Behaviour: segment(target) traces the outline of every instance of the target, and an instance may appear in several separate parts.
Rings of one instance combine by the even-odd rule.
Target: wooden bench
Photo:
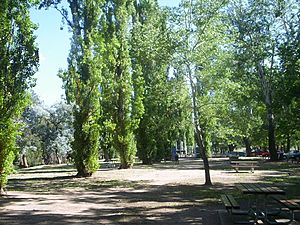
[[[230,212],[230,214],[232,213],[233,209],[240,209],[240,205],[237,202],[232,195],[227,195],[223,194],[225,195],[221,195],[221,199],[225,206],[226,210]]]
[[[243,210],[239,209],[241,208],[239,204],[234,198],[232,195],[228,195],[224,194],[222,196],[221,194],[221,199],[227,211],[230,216],[233,223],[242,224],[254,224],[255,220],[253,220],[253,217],[255,217],[254,212],[251,210]]]
[[[236,172],[239,172],[239,169],[242,168],[250,168],[252,173],[254,173],[254,168],[257,168],[258,167],[257,163],[259,162],[255,161],[251,161],[239,160],[235,160],[230,162],[232,168],[234,168]]]
[[[294,211],[299,210],[300,210],[300,205],[296,202],[294,200],[284,199],[278,196],[272,196],[272,198],[280,204],[283,208],[287,208],[289,210],[290,214],[290,221],[294,221],[295,219],[294,215]]]

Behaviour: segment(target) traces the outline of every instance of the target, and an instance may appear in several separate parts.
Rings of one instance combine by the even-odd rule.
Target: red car
[[[270,157],[270,152],[269,151],[265,151],[261,153],[261,156],[266,158]]]

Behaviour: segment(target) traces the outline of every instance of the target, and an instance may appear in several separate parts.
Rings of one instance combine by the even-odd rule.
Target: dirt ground
[[[228,162],[223,159],[215,159],[211,161],[211,176],[214,186],[210,188],[204,187],[204,172],[201,160],[181,159],[179,165],[168,162],[150,166],[137,165],[133,169],[121,170],[114,168],[101,168],[92,178],[75,178],[76,170],[69,167],[54,166],[50,167],[42,166],[23,170],[19,173],[10,176],[7,195],[0,199],[0,224],[134,224],[149,224],[162,225],[175,224],[220,225],[217,210],[223,208],[215,189],[220,192],[233,189],[235,183],[255,181],[261,179],[261,176],[277,176],[275,171],[257,171],[253,174],[248,171],[241,173],[236,173],[232,170],[225,170],[221,167]]]

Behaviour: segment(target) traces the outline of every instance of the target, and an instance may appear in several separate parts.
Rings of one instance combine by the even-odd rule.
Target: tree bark
[[[290,150],[291,145],[291,141],[290,134],[288,134],[287,137],[287,141],[286,152],[289,152]]]
[[[250,141],[248,137],[244,137],[244,141],[246,149],[246,156],[250,156],[251,154],[251,148]]]
[[[232,152],[235,148],[236,146],[233,144],[229,144],[228,147],[229,151]]]
[[[197,108],[197,104],[196,100],[197,98],[196,94],[196,90],[192,77],[191,70],[189,70],[189,77],[191,88],[192,97],[193,105],[194,122],[195,130],[196,142],[200,150],[200,151],[203,161],[205,173],[205,185],[210,186],[212,185],[210,174],[210,170],[208,158],[206,152],[206,147],[204,137],[203,128],[201,128],[199,120],[198,112]]]
[[[28,168],[28,166],[27,159],[25,154],[22,154],[20,163],[20,167],[23,168]]]
[[[0,187],[0,196],[8,195],[7,194],[7,193],[3,187]]]

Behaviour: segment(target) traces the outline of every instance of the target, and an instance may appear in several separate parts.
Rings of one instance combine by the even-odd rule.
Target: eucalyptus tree
[[[229,9],[229,15],[232,25],[231,33],[235,34],[235,39],[234,43],[236,58],[236,67],[244,67],[245,72],[242,76],[242,79],[247,79],[260,88],[261,100],[265,106],[268,135],[268,143],[272,161],[278,159],[276,149],[275,134],[274,95],[276,91],[276,81],[280,75],[277,71],[279,67],[279,61],[278,46],[283,40],[284,27],[285,27],[284,21],[290,17],[288,11],[284,11],[283,8],[288,6],[288,8],[292,11],[293,6],[297,5],[296,1],[291,0],[283,1],[260,0],[258,1],[239,1],[231,1]]]
[[[22,123],[21,133],[18,137],[17,141],[17,145],[19,149],[20,159],[20,166],[23,167],[31,166],[41,164],[47,164],[60,163],[65,157],[68,151],[70,152],[71,148],[70,144],[73,138],[72,115],[72,107],[64,102],[61,102],[50,107],[45,106],[33,92],[32,94],[31,103],[25,110],[20,119]],[[27,166],[25,161],[28,161]]]
[[[43,147],[41,139],[37,133],[37,128],[40,124],[38,119],[41,112],[41,107],[42,103],[37,95],[33,92],[31,92],[31,101],[22,114],[20,120],[23,126],[20,128],[20,132],[17,138],[17,144],[19,156],[18,159],[20,160],[19,167],[26,167],[39,164],[42,164]]]
[[[69,10],[65,9],[61,4],[61,0],[45,0],[40,7],[53,7],[60,11],[67,24],[72,32],[71,47],[70,53],[68,59],[68,70],[64,72],[61,71],[59,75],[62,79],[66,94],[67,100],[74,105],[73,109],[74,123],[74,139],[72,145],[75,164],[78,172],[76,176],[85,177],[91,176],[98,169],[99,129],[98,121],[100,116],[99,92],[99,84],[101,80],[101,69],[102,65],[101,50],[103,47],[99,30],[99,22],[102,15],[101,8],[105,2],[101,0],[68,0]]]
[[[205,185],[212,185],[210,174],[208,156],[210,152],[212,128],[216,122],[217,115],[215,109],[218,101],[222,101],[222,104],[225,104],[221,96],[221,92],[215,86],[226,74],[226,70],[222,75],[217,71],[221,68],[218,66],[222,55],[222,46],[224,41],[222,35],[223,29],[221,9],[225,6],[226,1],[219,0],[211,1],[201,1],[185,0],[181,2],[179,9],[174,13],[174,28],[178,35],[179,43],[176,54],[177,65],[175,67],[180,73],[184,74],[189,82],[192,101],[193,103],[193,113],[195,137],[197,145],[198,145],[203,159],[205,172]]]
[[[46,159],[47,164],[56,163],[60,164],[67,154],[67,152],[71,152],[71,143],[73,140],[73,134],[74,132],[72,122],[73,124],[72,110],[72,106],[63,102],[61,102],[56,104],[49,108],[44,108],[45,114],[39,119],[43,121],[39,124],[44,124],[45,127],[44,132],[37,131],[42,139],[44,140],[44,152],[43,157],[45,161]]]
[[[33,1],[28,1],[2,0],[0,10],[0,23],[1,27],[0,34],[0,105],[0,195],[7,182],[7,176],[12,170],[12,163],[14,159],[16,136],[20,126],[18,120],[29,101],[29,95],[27,91],[30,87],[34,86],[35,82],[33,76],[37,69],[38,65],[38,50],[35,43],[35,37],[33,33],[36,27],[31,21],[29,15],[29,7]]]

